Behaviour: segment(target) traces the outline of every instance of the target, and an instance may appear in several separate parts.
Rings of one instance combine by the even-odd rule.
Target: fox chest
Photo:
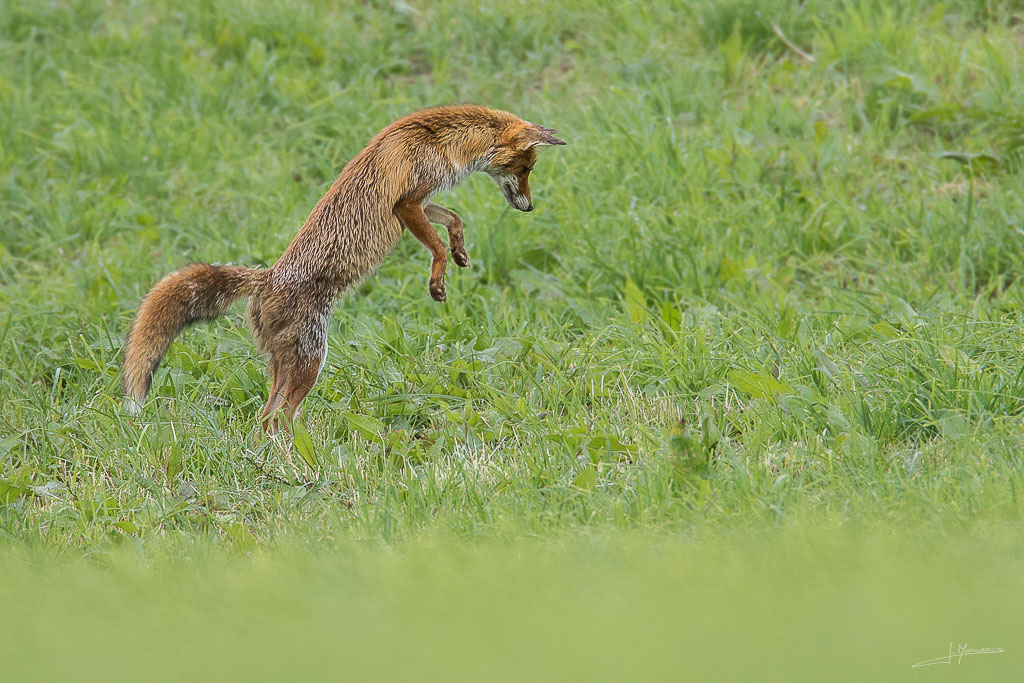
[[[424,202],[429,201],[434,195],[451,189],[465,181],[472,173],[480,169],[478,163],[474,163],[464,166],[460,166],[454,165],[440,168],[433,180],[433,189],[428,195]]]

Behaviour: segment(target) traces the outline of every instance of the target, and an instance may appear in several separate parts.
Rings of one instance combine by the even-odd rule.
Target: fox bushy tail
[[[267,271],[235,266],[221,266],[196,263],[167,275],[155,285],[144,298],[128,335],[123,370],[125,409],[132,414],[138,414],[149,389],[153,374],[171,342],[184,327],[197,321],[214,319],[224,313],[238,297],[251,295],[259,290]]]

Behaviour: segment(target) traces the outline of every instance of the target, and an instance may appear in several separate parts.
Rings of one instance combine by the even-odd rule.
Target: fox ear
[[[531,124],[526,130],[527,143],[525,147],[565,145],[566,142],[554,136],[557,131],[554,129],[541,126],[535,124]]]

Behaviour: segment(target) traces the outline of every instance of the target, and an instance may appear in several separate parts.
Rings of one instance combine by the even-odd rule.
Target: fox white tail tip
[[[124,400],[124,411],[130,416],[135,416],[139,415],[142,409],[142,402],[131,396],[126,396]]]

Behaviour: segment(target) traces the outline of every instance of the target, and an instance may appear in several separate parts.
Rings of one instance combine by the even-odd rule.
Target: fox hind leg
[[[311,391],[317,380],[323,363],[323,358],[309,358],[292,367],[283,389],[284,395],[283,406],[284,414],[289,422],[293,419],[301,403]]]
[[[281,426],[290,431],[289,427],[300,405],[315,385],[326,358],[327,332],[331,308],[328,304],[321,311],[308,313],[304,320],[286,328],[284,333],[269,342],[271,360],[272,384],[267,404],[262,415],[262,425],[265,432],[276,433]]]
[[[290,431],[290,425],[298,410],[299,406],[311,391],[317,380],[323,362],[323,358],[305,358],[294,358],[275,363],[274,377],[268,401],[261,415],[263,432],[274,435],[283,427],[285,431]]]
[[[323,358],[315,357],[292,357],[278,364],[270,397],[262,415],[262,425],[265,432],[275,434],[282,427],[288,432],[300,405],[310,392],[317,381],[323,362]]]
[[[276,414],[284,398],[284,383],[285,373],[279,358],[271,358],[272,381],[267,403],[264,408],[261,415],[261,425],[264,433],[275,434],[278,430],[278,420]]]
[[[333,306],[330,298],[312,298],[285,292],[271,298],[265,298],[250,307],[250,318],[261,348],[268,353],[272,379],[268,400],[260,416],[263,432],[274,434],[282,427],[287,431],[299,406],[314,386],[326,357],[328,328]]]

